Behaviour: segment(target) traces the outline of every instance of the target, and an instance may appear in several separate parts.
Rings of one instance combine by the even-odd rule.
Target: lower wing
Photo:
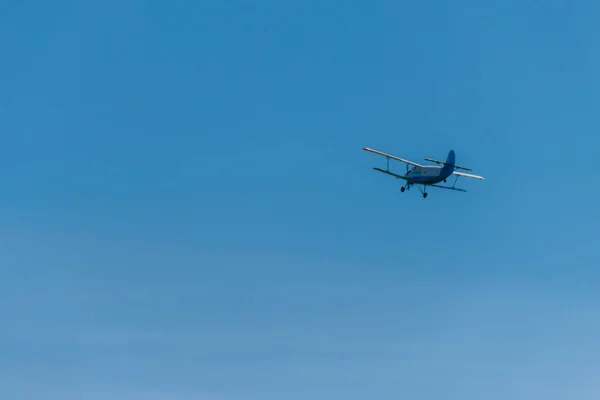
[[[391,172],[387,170],[382,169],[377,167],[373,167],[374,170],[384,173],[388,175],[396,177],[397,179],[401,179],[408,180],[408,179],[401,175],[396,174]]]
[[[464,189],[453,187],[439,185],[433,184],[435,185],[430,185],[430,186],[438,188],[446,189],[451,190],[462,192],[468,192]]]

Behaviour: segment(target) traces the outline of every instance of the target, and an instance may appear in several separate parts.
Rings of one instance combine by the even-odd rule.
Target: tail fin
[[[455,167],[455,154],[454,150],[450,150],[447,157],[445,164],[442,168],[444,172],[448,173],[452,173],[454,171]]]

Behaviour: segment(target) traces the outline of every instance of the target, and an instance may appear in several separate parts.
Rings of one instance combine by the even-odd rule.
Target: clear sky
[[[388,0],[352,1],[18,1],[4,1],[0,15],[0,221],[0,396],[4,399],[95,400],[448,399],[599,399],[600,393],[599,195],[600,119],[600,3],[596,1],[401,2]],[[452,147],[459,163],[486,177],[486,181],[458,181],[469,193],[432,190],[426,200],[415,190],[400,194],[400,182],[371,170],[385,161],[361,150],[367,146],[417,161],[427,157],[443,159]]]

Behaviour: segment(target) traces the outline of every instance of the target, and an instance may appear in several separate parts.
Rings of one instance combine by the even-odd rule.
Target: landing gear
[[[405,187],[401,187],[401,189],[400,189],[402,193],[405,191]]]
[[[423,196],[423,198],[427,198],[428,193],[426,191],[426,185],[423,185],[423,188],[421,188],[421,185],[417,185]]]

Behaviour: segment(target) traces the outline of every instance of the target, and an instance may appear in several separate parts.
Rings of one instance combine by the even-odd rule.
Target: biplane
[[[455,170],[472,171],[471,169],[464,167],[455,164],[455,152],[451,149],[448,154],[445,162],[440,161],[429,158],[424,159],[438,165],[423,165],[369,148],[362,148],[364,150],[386,158],[387,160],[387,165],[385,170],[377,167],[373,167],[374,170],[381,172],[399,179],[406,181],[405,185],[400,188],[401,192],[408,190],[414,185],[418,187],[425,199],[427,196],[427,187],[431,187],[447,189],[462,192],[467,190],[455,187],[456,182],[459,177],[463,177],[484,180],[482,176],[457,171]],[[398,161],[406,164],[406,173],[402,175],[390,171],[389,166],[390,160]],[[441,182],[446,183],[448,179],[454,175],[455,179],[451,186],[440,185]]]

